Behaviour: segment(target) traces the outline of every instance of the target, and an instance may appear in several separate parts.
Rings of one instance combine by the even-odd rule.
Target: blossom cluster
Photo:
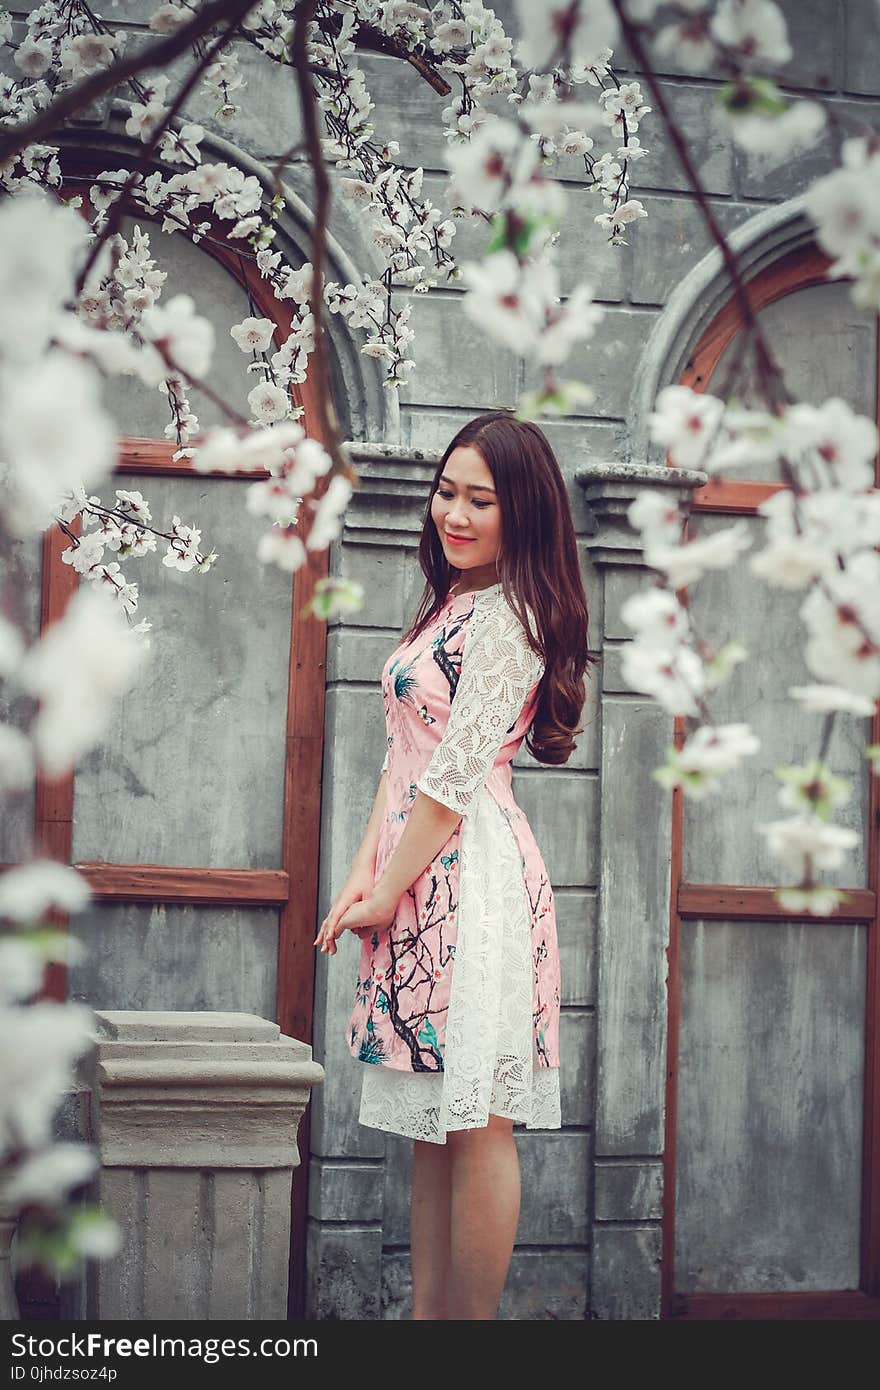
[[[816,683],[788,690],[805,711],[870,717],[880,696],[880,496],[874,485],[874,465],[880,440],[876,423],[834,397],[818,406],[797,401],[776,413],[751,408],[677,385],[662,390],[649,420],[651,436],[677,468],[700,468],[713,477],[738,468],[773,467],[789,481],[757,506],[765,522],[762,549],[748,557],[749,569],[771,587],[806,591],[799,611],[806,633],[804,660]],[[672,714],[704,720],[681,749],[669,748],[667,763],[655,772],[659,781],[699,797],[719,789],[718,772],[736,768],[743,756],[760,746],[747,725],[713,726],[706,716],[705,699],[746,655],[740,643],[729,643],[716,652],[693,638],[688,607],[676,591],[699,581],[707,572],[737,565],[752,543],[745,521],[738,521],[704,539],[684,537],[686,518],[680,507],[651,492],[642,492],[629,508],[629,521],[642,533],[646,561],[665,581],[627,601],[621,614],[636,634],[623,653],[624,677],[632,688],[648,692]],[[853,830],[826,824],[831,809],[849,796],[849,786],[817,758],[802,768],[779,768],[781,805],[794,812],[792,818],[758,825],[773,853],[803,881],[798,887],[779,891],[780,902],[791,909],[826,915],[842,899],[839,891],[812,881],[814,870],[837,867],[858,838]],[[865,753],[874,764],[880,751],[872,745]]]

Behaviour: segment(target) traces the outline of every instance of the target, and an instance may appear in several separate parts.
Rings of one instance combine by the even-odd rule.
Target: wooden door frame
[[[676,1293],[674,1283],[677,1066],[681,1012],[680,940],[682,920],[706,918],[787,922],[797,919],[773,900],[773,886],[747,886],[682,882],[684,797],[680,786],[673,789],[667,989],[667,1033],[662,1232],[661,1313],[663,1318],[710,1319],[880,1319],[880,907],[880,778],[870,772],[867,836],[868,888],[848,889],[849,899],[827,920],[864,923],[867,929],[860,1270],[859,1289],[775,1293]],[[814,285],[828,283],[829,260],[812,244],[792,252],[756,275],[747,286],[749,301],[756,311],[786,296]],[[702,335],[679,380],[699,392],[705,391],[721,356],[742,325],[741,313],[734,297],[719,311]],[[692,494],[692,513],[754,515],[760,502],[781,489],[781,484],[711,479]],[[674,743],[679,749],[685,741],[685,720],[674,718]],[[871,726],[873,743],[880,741],[880,708],[876,704]],[[880,487],[880,460],[878,456],[874,480]],[[880,321],[878,317],[878,369],[880,373]],[[880,376],[875,407],[880,413]]]
[[[308,552],[308,562],[293,574],[286,723],[281,865],[274,869],[235,869],[78,861],[73,866],[89,881],[94,901],[277,907],[279,912],[276,1004],[276,1018],[282,1033],[312,1044],[315,966],[314,937],[318,899],[321,794],[326,684],[326,624],[306,612],[318,580],[328,574],[328,552]],[[35,778],[34,840],[36,853],[71,864],[74,772],[52,779],[39,769]],[[121,436],[113,478],[130,474],[253,482],[271,477],[267,469],[197,472],[188,457],[174,462],[175,442]],[[277,324],[281,342],[290,334],[293,316],[288,301],[278,301],[257,270],[225,236],[229,224],[213,217],[208,237],[198,245],[246,289],[259,313]],[[307,1106],[297,1132],[300,1163],[293,1173],[288,1317],[303,1316],[311,1106]],[[40,634],[62,617],[79,583],[79,575],[60,558],[70,540],[56,524],[42,535]],[[61,150],[64,179],[92,181],[107,163],[101,153]],[[314,386],[309,380],[291,389],[294,403],[304,408],[303,425],[309,435],[323,442]],[[61,1001],[67,997],[67,972],[63,963],[48,966],[41,997]],[[37,1276],[25,1282],[37,1305],[51,1303],[48,1281]],[[48,917],[60,930],[67,927],[68,915],[54,910]],[[131,206],[131,215],[157,224],[160,217]],[[320,497],[328,483],[323,478],[315,490]],[[69,529],[80,534],[79,519]],[[0,873],[15,866],[0,863]]]

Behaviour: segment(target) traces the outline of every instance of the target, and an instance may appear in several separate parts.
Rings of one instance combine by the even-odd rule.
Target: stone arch
[[[702,334],[731,295],[730,282],[719,250],[713,247],[677,285],[656,322],[639,359],[628,407],[628,457],[633,463],[663,462],[662,452],[651,445],[646,421],[661,388],[681,380],[690,355]],[[759,213],[732,232],[728,238],[747,281],[784,256],[809,244],[814,238],[814,230],[804,210],[805,196],[799,196]]]
[[[325,322],[329,339],[333,393],[343,437],[356,440],[400,440],[400,411],[396,392],[384,389],[381,365],[360,353],[360,340],[340,314],[327,314]],[[142,145],[126,133],[127,103],[114,99],[105,125],[74,124],[57,133],[56,140],[61,149],[105,156],[109,168],[115,159],[128,164],[142,152]],[[280,182],[286,206],[277,224],[277,234],[273,244],[291,264],[299,265],[309,259],[314,216],[305,198],[286,180]],[[222,161],[240,168],[246,175],[255,175],[271,198],[275,184],[269,167],[233,142],[208,129],[200,145],[205,162]],[[325,279],[356,283],[364,277],[354,257],[362,254],[363,248],[356,247],[353,256],[335,233],[326,232]]]

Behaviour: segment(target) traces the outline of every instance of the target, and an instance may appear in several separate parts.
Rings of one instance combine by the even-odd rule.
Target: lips
[[[469,543],[473,538],[455,536],[449,533],[445,533],[448,542],[454,545]]]

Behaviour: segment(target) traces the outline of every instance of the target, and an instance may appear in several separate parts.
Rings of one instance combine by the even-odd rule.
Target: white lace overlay
[[[477,604],[468,626],[459,675],[446,728],[424,772],[415,782],[417,788],[464,816],[477,792],[484,785],[507,733],[519,717],[528,698],[545,671],[543,659],[530,648],[521,623],[499,590]]]
[[[460,871],[456,945],[442,1072],[414,1073],[365,1062],[359,1119],[363,1125],[422,1140],[445,1143],[447,1130],[486,1127],[490,1113],[524,1123],[528,1129],[561,1127],[559,1070],[538,1065],[532,1025],[533,973],[530,912],[518,847],[512,831],[490,792],[480,788],[462,822],[459,852]]]

